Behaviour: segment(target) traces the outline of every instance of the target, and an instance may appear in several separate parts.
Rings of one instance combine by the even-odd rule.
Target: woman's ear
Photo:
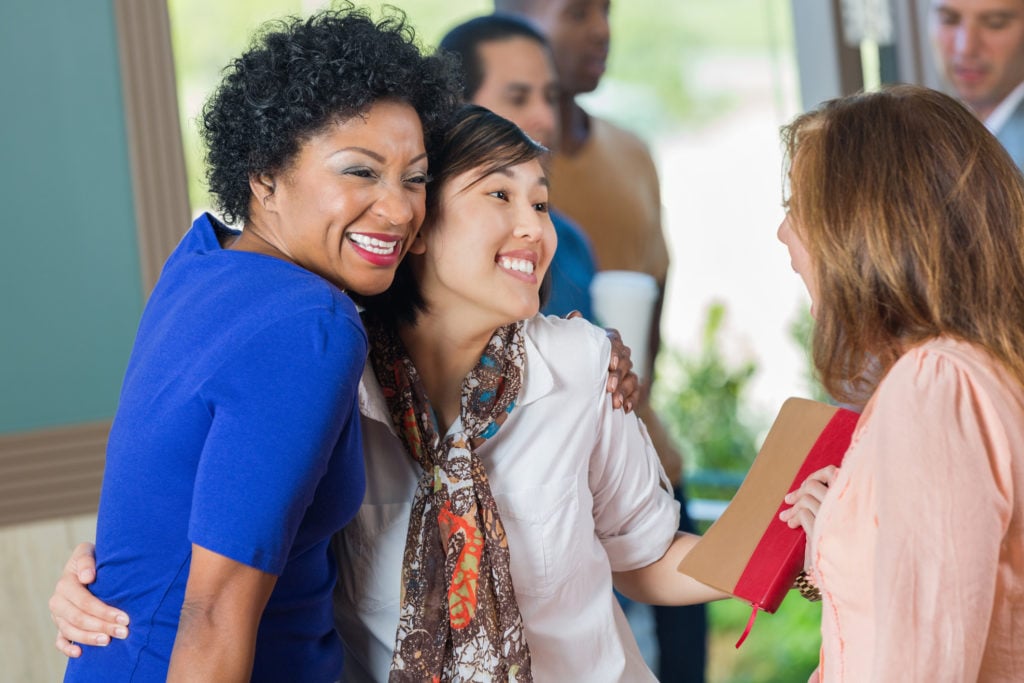
[[[422,229],[420,229],[414,238],[408,250],[408,253],[412,254],[423,255],[426,251],[426,247]]]
[[[258,204],[265,209],[271,208],[274,199],[275,181],[274,177],[270,174],[266,173],[250,174],[249,179],[250,189]]]

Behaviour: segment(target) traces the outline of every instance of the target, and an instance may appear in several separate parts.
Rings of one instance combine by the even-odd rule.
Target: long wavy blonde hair
[[[895,86],[876,92],[835,99],[799,117],[781,131],[787,152],[790,195],[788,202],[795,229],[813,259],[819,299],[812,346],[813,362],[826,389],[840,400],[862,401],[894,362],[910,346],[943,335],[984,347],[1024,386],[1024,179],[1002,146],[966,108],[945,94],[915,86]]]

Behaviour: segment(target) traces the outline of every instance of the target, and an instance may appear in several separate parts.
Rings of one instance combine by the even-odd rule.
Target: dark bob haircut
[[[378,101],[388,99],[406,102],[415,109],[424,128],[425,141],[429,147],[441,124],[450,117],[460,98],[460,75],[454,59],[443,54],[424,56],[415,42],[414,32],[403,13],[394,9],[376,23],[366,11],[348,4],[339,9],[319,12],[306,19],[292,17],[266,23],[245,53],[228,66],[222,82],[204,107],[200,124],[207,151],[207,178],[210,191],[228,223],[244,222],[249,217],[250,176],[284,170],[294,159],[302,143],[330,124],[364,113]]]
[[[438,218],[442,191],[446,183],[455,177],[472,170],[476,172],[476,182],[493,173],[544,157],[549,150],[535,142],[516,125],[485,108],[475,105],[464,105],[455,114],[430,160],[432,179],[428,188],[424,229],[429,229],[432,222]],[[418,315],[428,309],[412,268],[410,256],[405,258],[397,270],[392,286],[382,294],[365,297],[350,292],[350,296],[384,322],[391,325],[414,324]],[[550,277],[547,273],[541,286],[540,297],[542,303],[546,300],[550,287]]]
[[[482,85],[485,76],[479,52],[479,45],[517,38],[524,38],[535,42],[549,53],[549,45],[544,36],[530,24],[520,18],[506,14],[491,14],[469,20],[452,28],[442,39],[439,45],[440,49],[455,55],[461,60],[463,79],[463,99],[471,102]]]

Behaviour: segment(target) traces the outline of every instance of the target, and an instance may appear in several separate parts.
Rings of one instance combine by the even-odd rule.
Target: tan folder
[[[778,513],[786,507],[782,500],[789,491],[798,488],[808,475],[828,465],[839,465],[847,449],[859,415],[851,411],[807,399],[791,398],[785,401],[744,481],[727,508],[680,564],[679,571],[767,612],[775,612],[803,567],[805,535],[801,528],[792,529],[778,519]]]

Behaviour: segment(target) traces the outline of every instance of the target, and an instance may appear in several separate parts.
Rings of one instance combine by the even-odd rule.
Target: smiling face
[[[473,95],[472,101],[515,123],[536,141],[550,148],[556,137],[558,85],[554,67],[545,48],[532,39],[520,36],[480,43],[477,49],[483,78],[479,88]]]
[[[548,39],[551,45],[561,86],[565,93],[571,95],[593,91],[597,87],[606,67],[610,38],[610,26],[609,22],[610,0],[547,0],[529,4],[528,14]]]
[[[532,160],[480,177],[481,169],[472,169],[452,178],[442,186],[438,212],[431,219],[412,250],[423,255],[418,274],[421,290],[432,314],[456,313],[463,324],[489,329],[534,316],[539,310],[538,290],[556,249],[556,236],[547,210],[548,192],[547,177],[539,160]]]
[[[250,179],[254,197],[249,220],[238,247],[268,253],[292,262],[327,279],[343,289],[365,294],[376,294],[390,286],[396,268],[414,238],[424,218],[427,163],[420,120],[412,107],[402,102],[379,101],[362,115],[331,124],[302,143],[294,161],[283,171]]]
[[[991,112],[1024,78],[1024,0],[933,0],[929,25],[932,41],[943,74],[962,99],[984,120]]]

